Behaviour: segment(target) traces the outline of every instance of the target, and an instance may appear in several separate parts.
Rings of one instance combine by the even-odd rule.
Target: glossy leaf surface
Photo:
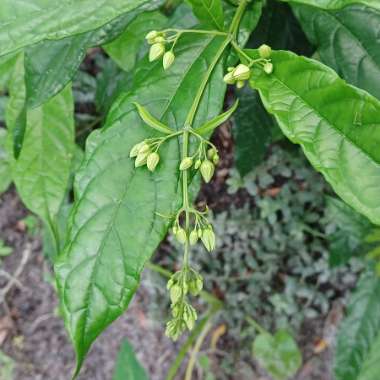
[[[75,187],[76,198],[68,235],[68,244],[55,266],[62,308],[67,328],[75,347],[79,369],[92,343],[105,328],[125,310],[138,285],[140,274],[144,265],[167,232],[168,220],[157,216],[171,214],[177,207],[181,197],[180,176],[178,165],[180,157],[180,147],[178,139],[170,139],[160,150],[161,162],[152,174],[145,167],[135,168],[134,161],[129,158],[129,153],[133,145],[160,133],[145,125],[132,102],[137,102],[147,108],[151,114],[174,130],[182,127],[199,86],[199,78],[203,76],[223,41],[221,38],[198,36],[185,36],[177,46],[177,65],[173,66],[169,76],[163,69],[161,62],[149,63],[144,59],[137,69],[132,90],[118,99],[111,110],[103,130],[93,132],[88,140],[85,160],[76,178]],[[218,114],[222,106],[225,90],[222,65],[218,65],[203,97],[195,119],[194,128]],[[218,96],[209,96],[211,91]]]
[[[224,30],[224,15],[223,8],[221,0],[189,0],[189,2],[192,6],[194,13],[201,23],[214,29]]]
[[[124,340],[121,346],[118,354],[113,376],[111,380],[148,380],[149,378],[145,370],[142,366],[138,360],[132,347],[128,340]]]
[[[285,380],[294,375],[298,370],[302,363],[302,358],[301,353],[293,337],[286,330],[279,330],[273,335],[262,333],[258,335],[253,344],[253,355],[259,362],[275,380]]]
[[[0,7],[0,56],[16,51],[23,47],[37,43],[44,40],[57,40],[96,29],[106,24],[124,13],[129,12],[144,4],[149,2],[145,0],[107,0],[107,4],[102,0],[80,0],[76,1],[68,0],[29,0],[26,2],[23,0],[2,0]]]
[[[380,4],[378,0],[279,0],[282,1],[292,3],[297,3],[309,5],[325,9],[340,9],[353,4],[360,4],[369,6],[376,9],[380,9]]]
[[[340,10],[328,11],[304,5],[294,5],[293,9],[310,41],[318,48],[318,53],[322,61],[329,66],[350,83],[363,89],[380,99],[380,43],[378,37],[380,30],[380,10],[365,6],[357,5],[348,6]]]
[[[316,169],[321,172],[341,198],[376,224],[380,224],[380,149],[380,101],[363,91],[348,85],[332,70],[320,63],[288,52],[278,51],[272,53],[274,72],[269,76],[260,69],[256,69],[250,84],[259,90],[265,107],[276,119],[285,135],[293,142],[301,145],[305,154]]]
[[[380,279],[373,270],[369,269],[362,276],[358,284],[357,289],[352,296],[347,311],[347,316],[340,326],[337,342],[335,365],[335,372],[336,380],[375,380],[375,377],[370,376],[371,371],[370,367],[377,371],[379,362],[373,363],[379,353],[380,325]]]
[[[12,161],[12,175],[19,194],[27,207],[49,224],[58,212],[67,189],[71,166],[71,160],[73,153],[74,141],[73,100],[70,86],[67,88],[42,106],[28,111],[27,116],[27,124],[23,148],[18,159]]]

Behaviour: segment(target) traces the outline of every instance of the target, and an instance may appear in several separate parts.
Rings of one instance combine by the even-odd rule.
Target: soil
[[[48,259],[43,256],[40,236],[30,236],[23,221],[27,213],[13,188],[0,197],[0,238],[13,248],[13,253],[2,261],[1,269],[11,274],[17,273],[17,280],[8,292],[0,306],[0,347],[3,352],[15,361],[15,366],[13,380],[70,380],[75,360],[73,352],[58,311],[58,307],[51,267]],[[104,332],[94,345],[89,355],[79,378],[81,380],[111,380],[115,359],[119,347],[125,336],[129,339],[152,380],[163,380],[180,347],[179,343],[175,344],[164,336],[164,322],[154,317],[151,312],[151,304],[155,300],[149,275],[145,274],[140,288],[126,313]],[[303,351],[304,364],[295,380],[330,380],[332,350],[337,325],[342,315],[342,310],[338,301],[326,319],[317,319],[304,326],[299,341]],[[213,188],[208,186],[203,189],[203,194],[214,210],[222,209],[232,201],[225,194],[224,183],[231,163],[227,161],[220,165]],[[269,380],[252,360],[247,363],[234,378],[241,380],[247,379]],[[222,156],[231,161],[231,145],[222,146],[224,141],[231,141],[230,137],[216,139],[216,143],[223,151]],[[0,294],[9,282],[8,278],[0,275]],[[228,336],[220,341],[220,350],[228,349]],[[215,373],[219,373],[218,361],[213,359],[213,364],[216,368]],[[221,134],[229,134],[228,127],[221,129]],[[237,198],[233,200],[238,204],[242,201]],[[177,378],[182,379],[184,373],[180,373]],[[215,198],[215,193],[222,195]]]

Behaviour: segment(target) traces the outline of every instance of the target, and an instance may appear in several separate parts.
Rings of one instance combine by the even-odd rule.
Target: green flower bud
[[[191,167],[193,163],[193,162],[192,158],[188,157],[186,157],[181,161],[180,166],[180,170],[182,171],[187,169]]]
[[[176,237],[178,241],[182,244],[185,244],[187,239],[187,235],[185,230],[183,228],[179,228],[176,234]]]
[[[202,161],[199,159],[197,159],[194,165],[194,167],[197,171],[201,165]]]
[[[136,158],[135,162],[135,166],[136,168],[144,165],[147,163],[147,158],[149,154],[149,152],[145,152],[143,153],[139,153]]]
[[[217,151],[213,148],[209,148],[211,149],[208,149],[207,154],[207,156],[211,161],[216,153],[217,155]]]
[[[197,314],[195,310],[191,305],[187,304],[185,304],[183,316],[185,322],[188,329],[191,330],[192,330],[195,324],[195,322],[197,318]]]
[[[179,300],[182,295],[182,290],[180,286],[176,284],[174,284],[170,289],[170,298],[172,303],[175,304]]]
[[[178,227],[177,226],[173,226],[172,231],[173,235],[176,235],[178,231]]]
[[[154,38],[154,43],[165,43],[165,38],[162,36],[158,36]]]
[[[153,30],[149,32],[145,37],[145,39],[149,41],[149,40],[153,40],[160,34],[157,31]]]
[[[150,147],[145,141],[143,142],[142,142],[138,150],[138,154],[149,153],[150,149]]]
[[[156,167],[159,162],[160,158],[158,154],[159,153],[154,152],[152,153],[150,153],[147,158],[147,168],[152,172],[154,171]]]
[[[211,161],[207,160],[206,160],[204,161],[203,161],[200,168],[201,174],[203,178],[206,183],[210,182],[211,179],[214,173],[215,168],[213,163]]]
[[[195,229],[193,230],[192,230],[189,236],[189,241],[191,245],[195,245],[197,243],[198,239],[198,233]]]
[[[263,67],[264,72],[267,74],[271,74],[273,71],[273,64],[269,62],[266,62]]]
[[[198,238],[201,238],[203,234],[203,233],[202,229],[198,229]]]
[[[250,78],[251,72],[249,67],[243,64],[239,64],[232,73],[232,76],[235,81],[242,81],[247,80]]]
[[[149,61],[151,62],[156,60],[160,58],[165,52],[165,47],[163,43],[154,43],[151,47],[149,53]]]
[[[163,57],[163,66],[164,70],[165,70],[169,69],[172,64],[174,63],[175,57],[174,53],[171,51],[169,51],[165,53]]]
[[[203,279],[201,275],[194,271],[191,274],[189,284],[189,290],[192,295],[195,296],[199,294],[203,288]]]
[[[264,44],[260,46],[258,50],[260,57],[266,59],[270,58],[272,50],[271,47],[265,44]]]
[[[219,163],[220,159],[219,155],[217,153],[213,156],[212,160],[215,165],[217,165]]]
[[[130,153],[130,158],[136,157],[138,154],[141,147],[145,144],[144,142],[140,142],[140,143],[134,145],[131,150]]]
[[[167,283],[167,289],[170,290],[175,283],[174,279],[172,278],[171,277]]]
[[[244,87],[245,83],[245,81],[237,81],[236,85],[237,89],[240,89]]]
[[[201,239],[206,249],[210,252],[215,248],[215,235],[211,228],[208,228],[203,231],[202,237]]]
[[[236,67],[228,67],[227,70],[228,72],[232,72],[235,68]]]
[[[230,72],[226,74],[223,79],[225,83],[233,85],[236,82],[233,76],[233,72]]]

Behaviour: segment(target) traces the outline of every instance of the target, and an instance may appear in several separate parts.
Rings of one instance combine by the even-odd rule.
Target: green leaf
[[[223,8],[221,0],[188,0],[193,9],[193,11],[196,16],[201,22],[203,24],[212,28],[222,30],[224,29],[224,15]]]
[[[301,145],[305,154],[316,169],[321,172],[340,197],[359,212],[365,215],[375,224],[380,224],[380,152],[378,148],[380,143],[380,101],[365,92],[349,85],[339,78],[335,72],[319,62],[299,56],[289,52],[275,51],[272,55],[274,70],[273,74],[267,75],[260,69],[255,69],[250,84],[259,91],[265,107],[276,119],[285,135],[293,142]],[[256,51],[250,54],[258,55]]]
[[[92,133],[87,141],[86,156],[75,182],[76,197],[66,247],[55,267],[63,316],[77,355],[77,373],[80,368],[85,356],[96,337],[126,309],[130,300],[138,287],[140,275],[144,265],[167,232],[168,221],[157,214],[167,215],[177,210],[181,196],[180,174],[178,168],[180,145],[176,138],[170,140],[160,148],[161,163],[153,173],[149,173],[146,168],[134,168],[134,161],[129,158],[129,153],[133,145],[159,133],[147,127],[140,117],[133,102],[137,102],[145,107],[161,121],[173,129],[182,128],[199,86],[199,80],[206,72],[208,66],[223,43],[223,39],[219,37],[189,36],[182,37],[177,46],[177,65],[173,66],[169,75],[165,73],[160,62],[148,63],[146,57],[136,69],[134,87],[116,101],[108,116],[105,127]],[[215,70],[205,92],[195,119],[195,128],[218,114],[222,106],[225,90],[223,79],[223,66],[220,62]]]
[[[135,354],[133,348],[126,338],[120,348],[117,359],[112,380],[148,380],[149,378],[145,370],[137,359]]]
[[[17,58],[17,55],[11,54],[1,57],[0,58],[0,92],[2,92],[7,88],[11,75],[12,75],[13,67]]]
[[[251,48],[258,48],[261,44],[266,44],[277,50],[290,50],[298,54],[304,55],[308,56],[312,54],[313,50],[298,22],[288,5],[280,2],[271,0],[267,4],[263,9],[262,16],[255,30],[248,42],[247,46]]]
[[[276,380],[285,380],[296,374],[302,363],[302,356],[297,344],[292,336],[286,330],[279,330],[273,335],[266,333],[262,333],[258,335],[253,344],[253,355],[264,369]]]
[[[0,56],[16,51],[23,47],[37,43],[44,40],[58,40],[70,36],[90,31],[101,27],[124,13],[129,12],[149,2],[146,0],[107,0],[106,5],[104,0],[82,0],[78,1],[66,0],[29,0],[26,2],[23,0],[2,0],[0,7]]]
[[[375,380],[375,377],[368,376],[371,372],[370,368],[373,357],[378,354],[378,350],[380,335],[380,300],[379,296],[380,290],[380,279],[370,267],[362,276],[359,282],[356,290],[352,296],[347,311],[347,316],[340,326],[338,334],[335,362],[335,372],[336,380]],[[377,361],[374,368],[378,368],[379,362]]]
[[[378,39],[380,31],[380,10],[360,5],[352,5],[336,11],[319,10],[313,7],[302,5],[294,5],[293,9],[310,41],[318,48],[317,52],[324,63],[331,67],[350,83],[363,89],[380,99],[380,45]]]
[[[125,71],[129,71],[133,69],[137,62],[148,50],[149,46],[145,41],[145,37],[148,32],[152,30],[159,30],[167,23],[167,19],[164,15],[157,11],[152,12],[145,12],[139,15],[133,20],[129,24],[123,33],[117,38],[111,42],[103,46],[108,55]],[[146,46],[143,50],[142,47]]]
[[[43,105],[32,110],[28,110],[26,131],[23,148],[18,159],[12,161],[12,175],[19,194],[26,206],[50,225],[58,212],[67,189],[69,179],[74,146],[73,100],[70,86]]]
[[[11,183],[12,179],[11,175],[10,158],[8,157],[8,153],[6,149],[7,130],[0,128],[0,194],[6,191]]]
[[[272,139],[271,129],[274,123],[273,119],[266,111],[261,102],[258,92],[251,89],[248,86],[239,92],[240,105],[234,117],[234,126],[233,130],[235,145],[235,164],[241,176],[244,176],[261,163],[267,150],[268,146]]]
[[[114,39],[122,33],[128,26],[133,24],[137,16],[145,10],[154,8],[161,4],[162,0],[155,0],[133,11],[122,15],[105,25],[92,31],[72,36],[56,41],[45,41],[27,48],[25,56],[25,61],[27,97],[28,106],[32,108],[36,107],[42,104],[60,91],[70,82],[77,71],[89,48],[106,43]],[[124,46],[123,51],[133,51],[134,46]],[[140,38],[144,39],[144,35]]]
[[[282,1],[292,3],[297,3],[309,5],[320,8],[325,9],[340,9],[353,4],[360,4],[368,6],[376,9],[380,9],[380,4],[378,0],[279,0]]]
[[[166,125],[158,120],[152,115],[151,115],[147,109],[136,102],[132,103],[134,104],[136,108],[139,115],[146,125],[160,132],[165,134],[169,134],[173,133],[173,130],[171,129]]]
[[[239,100],[236,100],[232,107],[223,113],[208,121],[199,128],[196,129],[196,132],[201,135],[208,135],[216,128],[228,120],[231,116],[236,110],[239,104]]]
[[[327,236],[330,242],[330,256],[329,260],[332,267],[342,265],[348,262],[351,257],[365,254],[369,250],[364,245],[364,241],[366,237],[372,230],[372,224],[365,217],[358,213],[349,206],[340,200],[332,197],[327,197],[327,209],[326,211],[328,220],[337,225],[337,229],[331,234]]]

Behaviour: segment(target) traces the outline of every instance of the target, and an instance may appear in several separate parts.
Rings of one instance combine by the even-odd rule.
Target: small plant
[[[125,311],[139,284],[141,271],[169,230],[182,245],[183,255],[181,269],[168,280],[172,318],[167,324],[167,335],[176,340],[185,330],[196,330],[197,312],[191,302],[191,296],[201,295],[206,282],[192,264],[192,252],[201,242],[210,254],[210,262],[219,238],[207,206],[197,209],[193,202],[201,179],[210,183],[221,156],[210,140],[212,132],[238,109],[238,100],[227,111],[221,112],[228,84],[234,93],[248,86],[260,94],[253,99],[266,121],[272,120],[290,141],[301,146],[308,160],[325,178],[337,195],[374,224],[380,224],[380,159],[378,146],[380,142],[380,87],[376,68],[378,41],[377,30],[380,8],[377,0],[338,1],[287,0],[309,39],[317,48],[320,61],[290,52],[287,47],[297,34],[281,26],[279,32],[269,27],[265,40],[255,46],[246,45],[250,36],[254,37],[261,15],[267,11],[265,5],[283,10],[281,2],[249,1],[189,1],[191,9],[181,6],[170,16],[174,3],[139,0],[62,2],[54,4],[11,2],[7,0],[0,16],[0,88],[8,96],[6,108],[7,143],[0,148],[6,151],[6,167],[25,205],[42,219],[53,243],[55,273],[62,314],[77,356],[76,377],[92,344],[103,330]],[[98,116],[88,121],[88,131],[102,123],[102,127],[76,137],[72,80],[88,49],[101,45],[122,69],[128,68],[128,75],[122,75],[111,65],[95,92]],[[340,362],[349,367],[354,365],[356,375],[366,366],[362,359],[372,351],[368,346],[353,365],[351,357],[357,358],[355,342],[362,339],[360,326],[349,340],[349,353]],[[71,189],[75,171],[73,207],[65,229],[58,222]],[[262,217],[274,225],[280,205],[262,200]],[[90,86],[93,98],[94,81],[82,74],[83,82]],[[371,330],[363,340],[372,342],[375,328]],[[77,144],[85,141],[83,161]],[[338,30],[342,31],[343,38],[331,38]],[[338,380],[349,380],[337,370]],[[114,78],[120,78],[121,84],[114,85]],[[278,37],[271,42],[271,32]],[[372,65],[362,64],[367,58]]]

